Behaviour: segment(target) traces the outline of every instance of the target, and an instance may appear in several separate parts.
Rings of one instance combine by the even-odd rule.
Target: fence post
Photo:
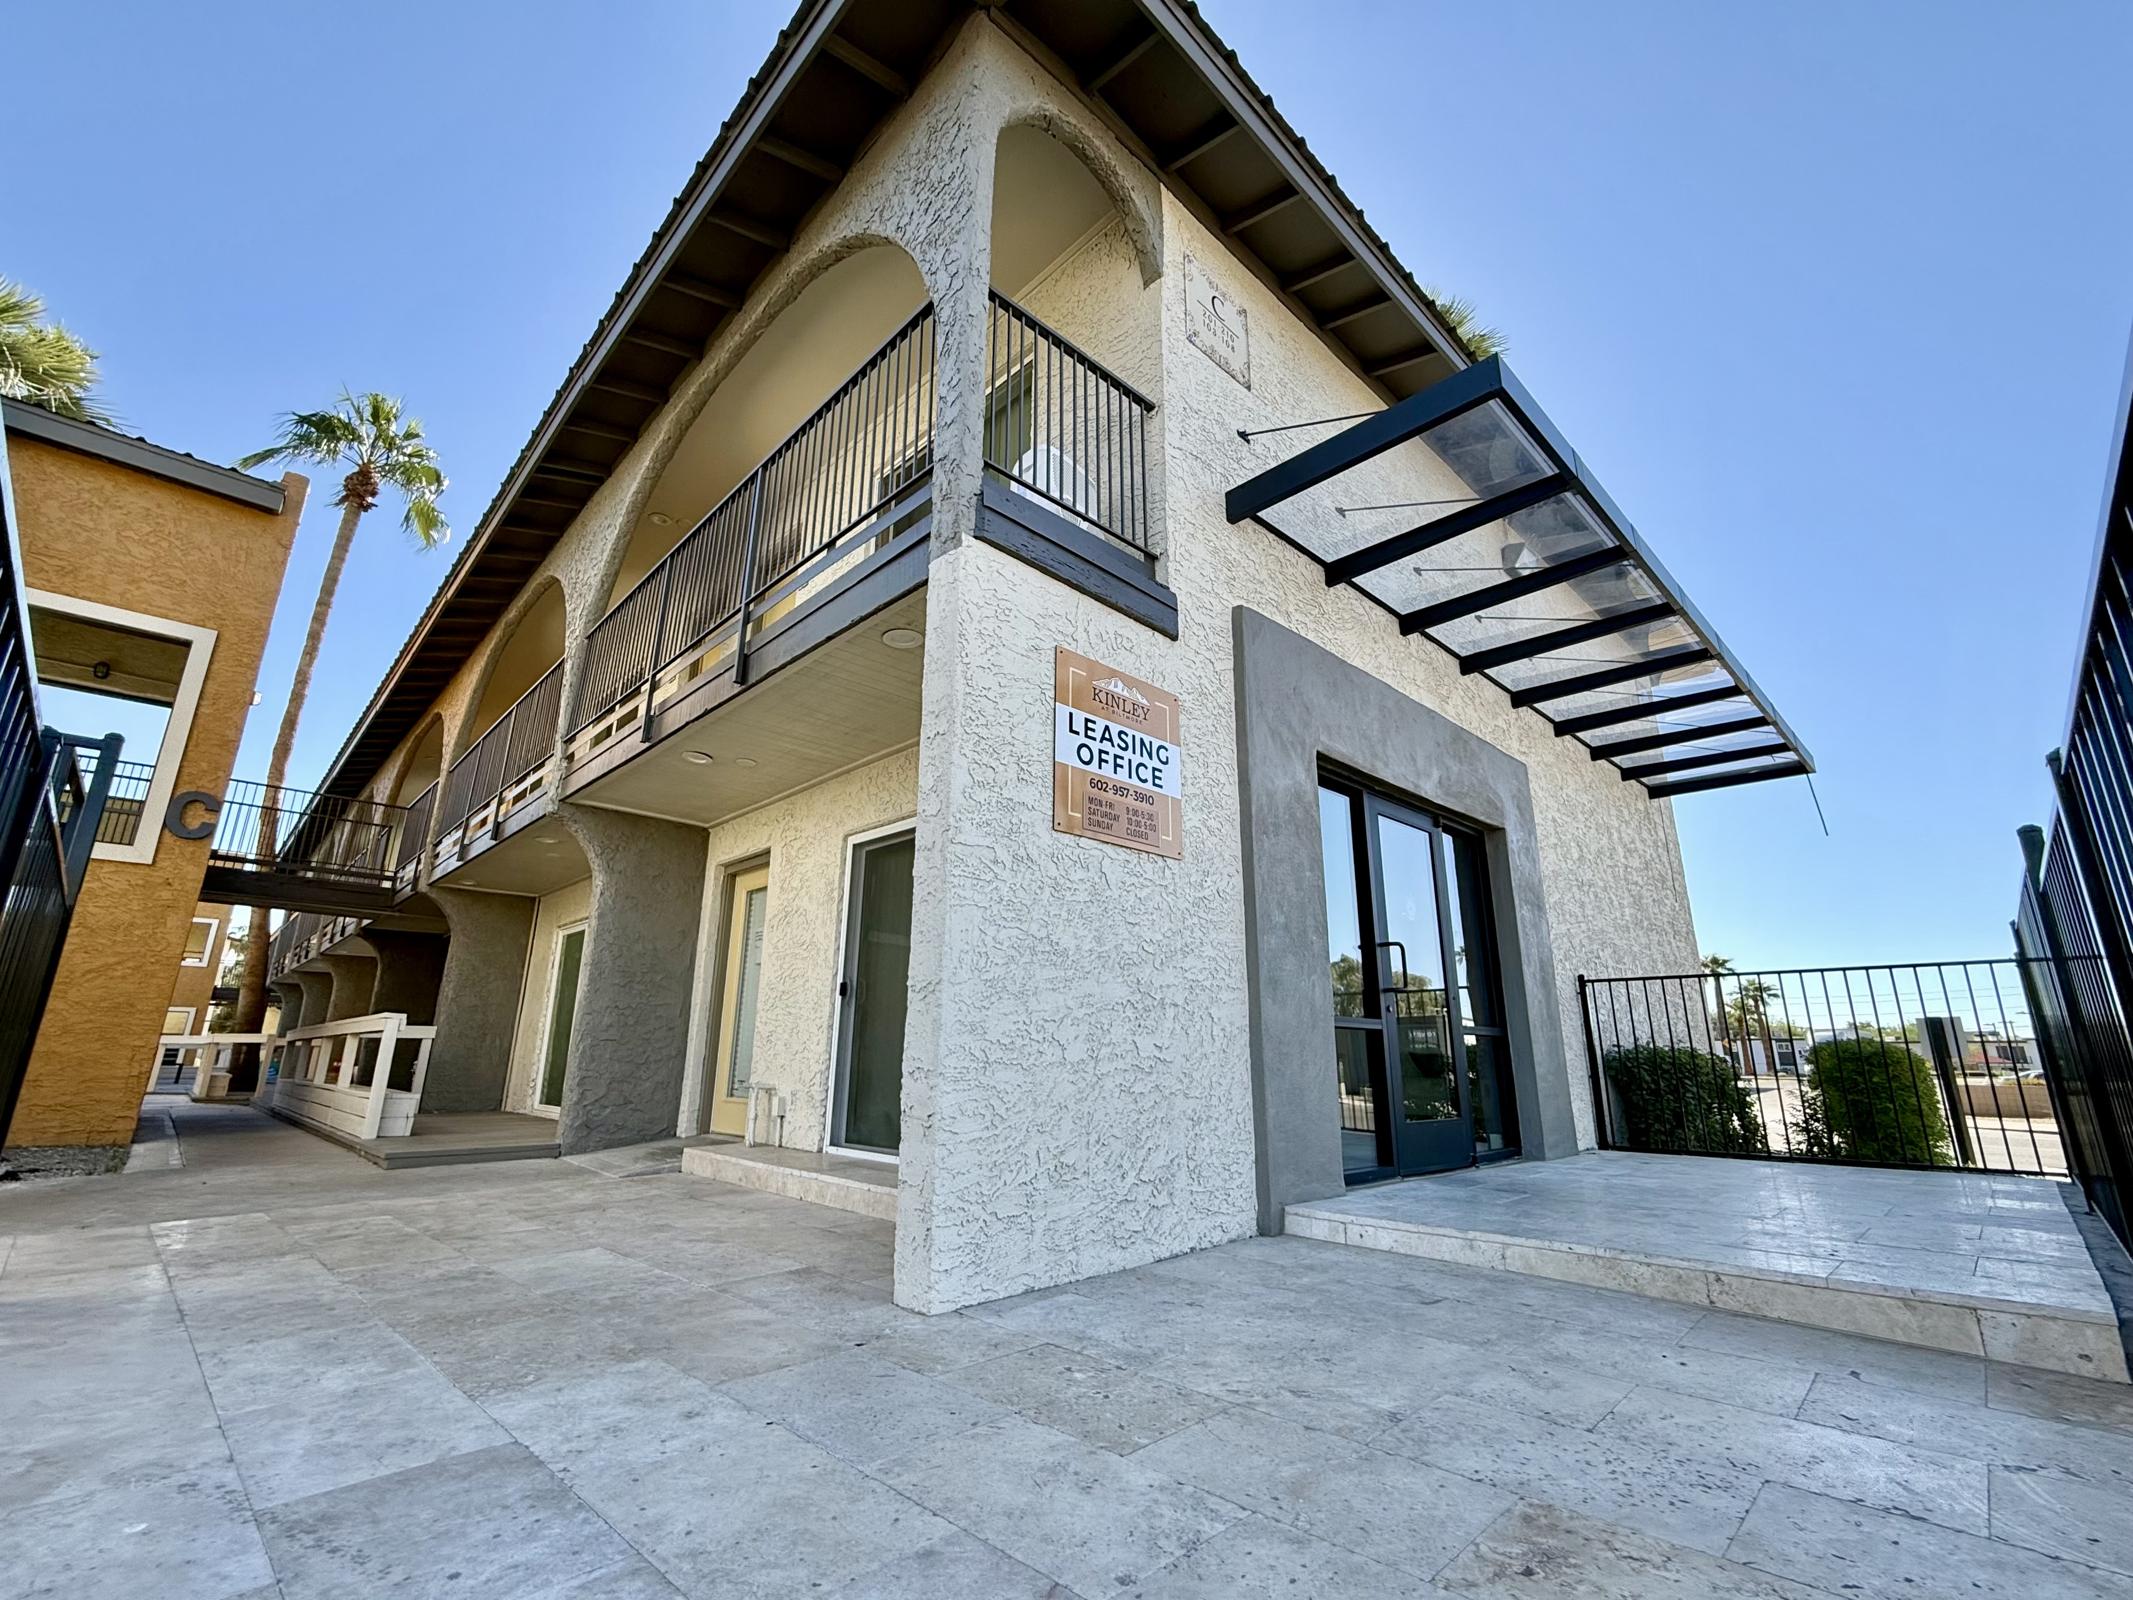
[[[644,697],[639,733],[641,742],[648,743],[652,740],[652,721],[657,678],[662,665],[661,659],[675,566],[671,550],[661,563],[662,579],[654,632],[650,644],[644,683]]]
[[[1587,976],[1579,973],[1576,980],[1581,1014],[1585,1032],[1593,1103],[1596,1147],[1603,1150],[1616,1148],[1612,1126],[1612,1116],[1593,1017]]]
[[[363,1138],[371,1140],[379,1137],[402,1016],[396,1012],[385,1015],[368,1099],[365,1106]],[[359,1036],[351,1035],[352,1042]]]
[[[733,681],[736,688],[747,684],[749,626],[753,597],[763,485],[767,472],[760,466],[755,474],[744,544],[736,627]]]

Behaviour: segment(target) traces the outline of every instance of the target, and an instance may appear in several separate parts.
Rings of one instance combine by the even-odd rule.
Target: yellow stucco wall
[[[307,486],[298,474],[283,477],[288,502],[280,516],[18,434],[9,438],[8,450],[26,577],[34,588],[216,630],[217,637],[176,777],[176,789],[221,793],[231,770]],[[161,831],[161,818],[142,819],[159,840],[152,863],[93,861],[87,871],[8,1138],[15,1145],[114,1144],[131,1140],[141,1095],[203,879],[208,841],[181,841]]]
[[[206,965],[197,967],[178,966],[168,1006],[190,1008],[193,1013],[192,1032],[206,1032],[213,989],[226,946],[231,907],[202,902],[193,909],[188,918],[188,925],[195,918],[212,918],[217,925]]]

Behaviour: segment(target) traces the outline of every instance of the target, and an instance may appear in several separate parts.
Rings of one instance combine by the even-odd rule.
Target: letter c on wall
[[[164,826],[171,835],[183,839],[197,839],[209,837],[213,832],[221,804],[217,796],[198,790],[183,792],[173,796],[167,807]],[[190,824],[185,822],[184,817],[187,807],[198,805],[204,814],[202,822]]]

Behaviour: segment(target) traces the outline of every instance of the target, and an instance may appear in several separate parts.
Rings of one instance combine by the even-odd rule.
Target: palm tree
[[[1472,359],[1479,361],[1500,353],[1506,348],[1507,342],[1499,330],[1481,322],[1477,308],[1470,299],[1435,288],[1428,288],[1425,294],[1450,331],[1465,345]]]
[[[450,536],[438,500],[448,483],[417,419],[404,414],[401,401],[372,391],[359,396],[345,391],[330,410],[286,414],[276,443],[241,458],[235,465],[246,471],[275,460],[347,468],[334,503],[342,509],[337,532],[320,584],[268,767],[261,821],[260,855],[271,858],[277,836],[278,798],[309,685],[356,527],[389,488],[404,501],[402,526],[423,550],[432,549]],[[256,1032],[265,1013],[265,986],[270,934],[266,915],[253,915],[247,931],[234,1032]]]
[[[58,323],[44,321],[45,307],[39,297],[18,283],[0,277],[0,396],[26,401],[61,416],[102,425],[112,422],[110,414],[89,396],[99,380],[94,366],[99,356]]]

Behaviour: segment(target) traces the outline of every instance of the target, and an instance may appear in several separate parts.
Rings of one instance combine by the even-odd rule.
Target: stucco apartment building
[[[110,429],[62,418],[17,401],[0,401],[38,676],[46,691],[71,691],[70,711],[53,715],[67,733],[96,737],[111,726],[78,727],[65,720],[104,707],[146,709],[157,733],[122,747],[83,883],[6,1138],[13,1146],[124,1145],[133,1136],[142,1091],[172,1006],[205,1004],[179,998],[191,977],[211,988],[221,928],[202,928],[227,912],[200,904],[209,840],[180,837],[167,826],[173,801],[191,793],[220,796],[227,784],[303,502],[307,480],[293,474],[269,483]],[[200,968],[181,966],[195,940],[207,945]]]
[[[1284,1206],[1371,1179],[1574,1151],[1593,1137],[1576,974],[1693,970],[1697,953],[1669,796],[1805,771],[1806,754],[1502,362],[1477,361],[1192,8],[1172,0],[1013,0],[1001,5],[825,0],[797,14],[589,340],[457,563],[347,739],[325,788],[407,808],[393,858],[405,911],[444,918],[446,935],[314,919],[282,929],[273,972],[287,1027],[388,1008],[434,1022],[421,1107],[552,1116],[565,1153],[684,1134],[734,1136],[689,1152],[689,1169],[871,1207],[896,1221],[896,1299],[937,1311],[1280,1228]]]

